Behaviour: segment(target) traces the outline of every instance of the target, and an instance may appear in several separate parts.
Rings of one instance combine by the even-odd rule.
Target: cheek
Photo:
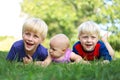
[[[58,57],[62,56],[62,53],[60,52],[56,52],[56,56]]]
[[[87,41],[84,39],[80,38],[79,40],[81,43],[82,44],[83,44]]]
[[[60,55],[58,52],[53,52],[52,55],[57,58],[61,56]]]
[[[95,40],[93,41],[96,45],[98,41],[98,39],[95,39]]]
[[[42,43],[43,41],[43,39],[42,38],[38,38],[39,43]]]
[[[23,35],[22,38],[23,40],[27,40],[27,37]]]
[[[39,44],[43,42],[42,41],[40,38],[37,38],[33,40],[35,41],[35,42]]]
[[[38,40],[36,40],[34,41],[36,45],[39,45],[40,43],[40,41]]]

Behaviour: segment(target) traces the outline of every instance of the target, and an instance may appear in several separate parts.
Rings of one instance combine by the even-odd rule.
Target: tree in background
[[[74,36],[77,34],[77,29],[78,25],[79,25],[83,22],[88,20],[92,20],[99,24],[105,26],[100,28],[103,29],[107,31],[110,31],[115,34],[119,34],[120,14],[119,15],[120,9],[120,1],[118,0],[23,0],[23,3],[21,3],[22,11],[28,14],[31,16],[42,18],[44,20],[45,20],[49,27],[48,37],[50,37],[57,33],[62,33],[66,34],[70,39],[71,37],[73,38],[78,36]]]

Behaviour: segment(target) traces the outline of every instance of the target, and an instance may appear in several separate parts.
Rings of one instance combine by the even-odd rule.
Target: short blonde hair
[[[70,42],[68,37],[64,34],[58,34],[54,36],[50,39],[50,41],[55,40],[59,41],[61,44],[61,45],[65,45],[67,49],[70,45]]]
[[[99,39],[100,37],[100,28],[99,27],[95,22],[91,21],[87,21],[83,23],[78,27],[78,38],[81,34],[86,33],[91,35],[92,34],[97,34]]]
[[[44,40],[46,38],[48,30],[48,27],[46,23],[42,20],[38,18],[30,18],[28,19],[27,19],[23,25],[22,34],[26,31],[32,31],[39,34],[40,37]]]

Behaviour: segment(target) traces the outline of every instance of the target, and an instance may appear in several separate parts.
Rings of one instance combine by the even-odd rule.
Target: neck
[[[25,51],[27,55],[33,56],[31,55],[33,55],[35,51]]]

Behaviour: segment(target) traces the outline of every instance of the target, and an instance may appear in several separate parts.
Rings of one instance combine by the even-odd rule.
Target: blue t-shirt
[[[85,51],[82,46],[80,41],[76,42],[73,46],[73,52],[74,52],[79,55],[84,59],[85,57],[87,60],[91,60],[103,58],[104,60],[108,60],[111,61],[112,60],[111,56],[110,56],[108,51],[105,45],[102,41],[98,41],[96,45],[94,50],[89,52],[90,51]]]
[[[23,57],[27,57],[26,53],[25,53],[23,40],[18,40],[20,41],[16,41],[12,46],[9,52],[8,53],[7,58],[6,56],[6,60],[15,61],[15,60],[19,62],[23,61]],[[33,60],[40,61],[44,61],[48,55],[48,51],[47,48],[44,47],[40,44],[39,44],[36,50],[32,56]]]

